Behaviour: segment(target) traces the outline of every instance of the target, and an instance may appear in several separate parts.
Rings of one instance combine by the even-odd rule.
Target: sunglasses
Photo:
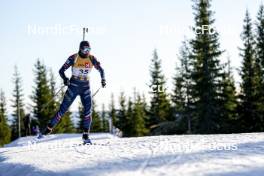
[[[89,47],[84,47],[82,50],[81,48],[82,52],[86,53],[90,51],[92,49]]]

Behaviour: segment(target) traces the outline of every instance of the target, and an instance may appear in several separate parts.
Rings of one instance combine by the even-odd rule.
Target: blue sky
[[[148,92],[147,84],[150,80],[149,69],[153,49],[157,47],[165,75],[168,80],[168,88],[170,89],[179,47],[184,37],[191,38],[190,28],[194,23],[193,19],[192,2],[188,0],[135,0],[131,1],[113,0],[77,0],[73,1],[67,0],[25,0],[21,1],[17,0],[6,1],[0,0],[0,19],[1,23],[0,34],[0,58],[1,62],[0,77],[0,87],[6,94],[9,112],[12,112],[10,99],[14,85],[12,83],[12,75],[14,71],[14,65],[17,65],[23,80],[24,97],[27,107],[31,102],[29,97],[32,93],[33,81],[33,66],[37,58],[41,59],[45,64],[55,72],[58,83],[61,83],[58,74],[58,70],[70,54],[77,52],[79,43],[83,37],[81,31],[77,32],[76,29],[80,29],[85,26],[91,29],[86,38],[90,41],[92,48],[92,53],[98,58],[105,70],[107,83],[107,88],[100,91],[96,97],[96,101],[100,109],[102,103],[108,104],[112,92],[117,96],[121,90],[132,96],[134,86],[140,92]],[[213,0],[212,9],[215,13],[216,21],[215,25],[220,34],[221,48],[227,51],[223,56],[223,60],[229,55],[231,59],[232,66],[239,69],[241,61],[238,48],[241,44],[240,36],[246,9],[250,11],[251,16],[254,20],[262,0]],[[96,90],[100,85],[100,75],[95,69],[91,76],[92,90]],[[76,110],[78,100],[72,105],[71,110]],[[53,28],[58,30],[45,32],[48,28]],[[34,27],[43,32],[34,33]],[[66,73],[70,75],[70,70]],[[60,32],[64,29],[65,33]]]

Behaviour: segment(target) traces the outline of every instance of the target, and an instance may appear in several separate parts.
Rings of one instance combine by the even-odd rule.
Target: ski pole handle
[[[88,28],[83,28],[83,42],[85,39],[85,33],[87,32],[88,34]]]

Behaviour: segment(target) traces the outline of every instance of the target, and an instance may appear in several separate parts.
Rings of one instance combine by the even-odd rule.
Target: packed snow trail
[[[4,148],[0,148],[0,176],[48,176],[52,175],[59,176],[65,175],[70,176],[130,176],[161,176],[165,175],[172,176],[197,176],[201,175],[212,176],[218,175],[219,176],[248,175],[253,176],[257,175],[264,176],[264,133],[241,134],[221,135],[186,135],[160,136],[133,138],[118,138],[108,134],[100,133],[102,134],[91,134],[91,140],[98,145],[84,146],[76,146],[81,143],[81,134],[71,134],[51,135],[36,144],[32,143],[33,137],[29,137],[21,138],[8,145]]]

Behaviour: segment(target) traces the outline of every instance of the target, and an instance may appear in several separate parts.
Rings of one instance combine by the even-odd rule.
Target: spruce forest
[[[211,9],[212,1],[208,0],[193,0],[193,7],[194,21],[192,25],[193,29],[193,38],[186,38],[179,49],[175,51],[176,58],[172,62],[176,71],[170,75],[173,86],[172,90],[166,89],[167,80],[163,72],[162,60],[159,56],[158,48],[153,49],[151,64],[149,68],[149,80],[144,80],[149,87],[149,96],[151,100],[147,100],[146,95],[135,89],[133,95],[127,95],[125,91],[117,95],[111,94],[111,101],[102,105],[96,104],[96,96],[93,100],[93,122],[91,132],[119,132],[124,137],[132,137],[156,135],[187,134],[220,134],[237,133],[264,132],[264,6],[260,4],[258,13],[253,16],[246,10],[241,29],[241,42],[238,50],[242,61],[239,69],[234,69],[230,63],[233,58],[223,58],[223,54],[229,50],[221,45],[217,29],[213,32],[208,30],[198,31],[203,26],[214,26],[215,20],[214,13]],[[33,67],[34,83],[31,96],[32,104],[32,112],[26,112],[26,105],[23,90],[23,79],[20,75],[19,67],[15,66],[13,73],[13,90],[12,97],[6,97],[4,92],[1,88],[0,95],[0,146],[5,144],[22,136],[34,135],[34,128],[43,129],[58,109],[65,93],[55,96],[58,89],[64,84],[56,82],[54,71],[50,69],[38,58]],[[82,132],[81,128],[83,116],[83,108],[80,103],[78,117],[79,121],[76,126],[72,120],[73,112],[68,111],[63,117],[59,125],[55,128],[54,133],[76,133]],[[27,113],[31,113],[30,132],[26,131],[24,124]],[[6,102],[11,100],[12,112],[7,112]],[[240,78],[239,85],[234,75],[237,70]],[[8,114],[12,114],[12,118],[9,123]],[[114,101],[116,96],[119,101]]]

